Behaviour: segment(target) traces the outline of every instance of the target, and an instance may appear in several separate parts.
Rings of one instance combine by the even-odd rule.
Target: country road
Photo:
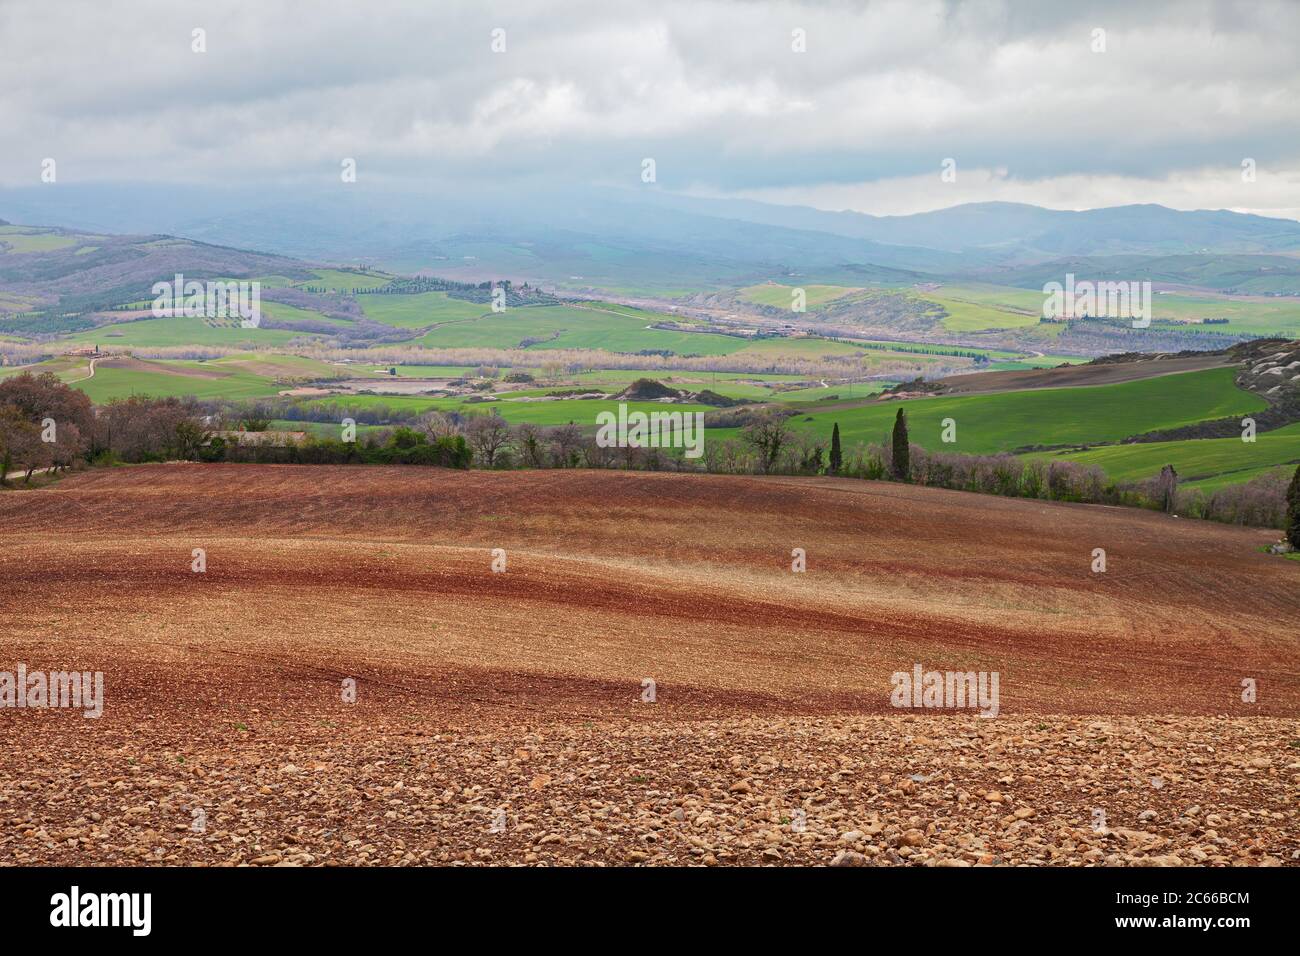
[[[88,374],[79,379],[71,380],[76,382],[80,382],[88,380],[94,377],[95,371],[95,363],[100,359],[98,357],[90,359],[88,369]]]
[[[7,474],[3,478],[4,482],[12,479],[23,478],[28,474],[25,470],[21,470]],[[35,470],[30,474],[37,475],[55,470],[52,466]]]

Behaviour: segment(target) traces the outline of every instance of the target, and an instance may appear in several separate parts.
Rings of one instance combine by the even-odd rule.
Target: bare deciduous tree
[[[501,451],[509,446],[511,439],[510,425],[494,411],[490,413],[470,415],[466,423],[466,437],[477,458],[484,467],[490,468],[494,466]]]
[[[576,467],[579,462],[582,444],[582,434],[580,428],[571,422],[566,425],[560,426],[554,429],[551,434],[556,464],[560,467]]]
[[[453,436],[461,433],[460,426],[449,415],[437,410],[428,413],[420,418],[415,424],[415,428],[423,433],[431,440]]]

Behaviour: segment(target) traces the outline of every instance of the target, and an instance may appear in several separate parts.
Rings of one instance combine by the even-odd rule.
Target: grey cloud
[[[389,181],[520,180],[632,183],[645,155],[657,159],[661,186],[726,192],[807,187],[921,175],[950,155],[966,168],[1005,169],[1011,177],[1119,176],[1160,177],[1255,156],[1276,168],[1300,168],[1300,76],[1293,66],[1300,7],[1290,3],[729,2],[371,3],[167,2],[160,0],[10,0],[0,6],[0,122],[9,148],[0,153],[0,185],[29,185],[46,155],[56,158],[65,181],[325,182],[347,155],[367,174]],[[207,29],[208,54],[190,52],[190,30]],[[490,52],[490,30],[506,29],[507,53]],[[1107,53],[1090,51],[1091,30],[1107,30]],[[807,31],[808,53],[791,52],[791,30]]]

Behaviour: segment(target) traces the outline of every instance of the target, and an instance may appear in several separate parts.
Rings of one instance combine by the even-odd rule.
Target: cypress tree
[[[842,454],[840,434],[838,423],[834,423],[829,455],[829,470],[831,474],[838,474],[842,466]]]
[[[1288,488],[1286,499],[1287,503],[1287,539],[1294,549],[1300,550],[1300,466],[1298,466],[1295,474]]]
[[[1167,513],[1173,514],[1176,500],[1178,479],[1176,471],[1172,465],[1167,465],[1162,468],[1159,481],[1162,509]]]
[[[904,409],[899,407],[892,435],[892,473],[894,478],[901,481],[908,481],[910,477],[910,447],[907,423]]]

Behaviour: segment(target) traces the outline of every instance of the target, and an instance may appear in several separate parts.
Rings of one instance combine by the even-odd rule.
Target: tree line
[[[791,427],[788,414],[764,408],[748,415],[735,438],[705,442],[702,458],[692,461],[666,448],[604,447],[574,422],[556,426],[509,423],[494,410],[465,412],[432,411],[397,427],[371,427],[358,434],[306,435],[302,439],[244,443],[230,432],[267,430],[271,422],[262,404],[212,406],[189,399],[132,396],[94,408],[86,395],[48,374],[25,373],[0,381],[0,482],[16,475],[28,481],[40,469],[62,470],[79,465],[179,460],[314,464],[404,464],[493,469],[590,468],[703,471],[732,474],[820,475],[901,482],[1002,496],[1151,508],[1190,517],[1285,529],[1292,546],[1300,549],[1300,467],[1291,479],[1275,472],[1209,493],[1180,487],[1172,465],[1145,482],[1116,483],[1097,467],[1061,460],[1023,459],[1009,454],[977,455],[929,451],[910,442],[905,408],[899,408],[892,431],[880,444],[860,444],[846,452],[836,422],[828,442]]]

